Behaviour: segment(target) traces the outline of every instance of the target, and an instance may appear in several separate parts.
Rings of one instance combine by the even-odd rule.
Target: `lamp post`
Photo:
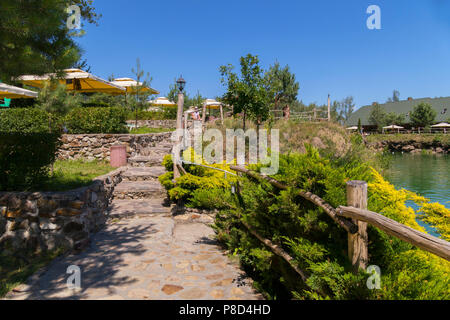
[[[176,81],[178,90],[178,100],[177,105],[178,103],[177,118],[177,131],[180,132],[178,130],[182,130],[183,126],[183,117],[184,97],[183,90],[184,90],[186,83],[186,81],[180,75],[180,78]],[[174,179],[180,177],[180,173],[178,168],[179,160],[180,155],[178,154],[174,160],[173,158],[174,168]]]

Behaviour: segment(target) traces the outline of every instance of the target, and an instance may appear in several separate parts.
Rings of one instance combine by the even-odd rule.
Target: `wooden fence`
[[[319,197],[309,192],[299,191],[299,195],[321,208],[339,225],[347,231],[348,235],[348,256],[356,272],[360,269],[366,270],[368,263],[368,242],[367,225],[369,224],[383,231],[388,234],[411,244],[421,249],[436,255],[450,261],[450,243],[444,240],[416,230],[399,223],[378,213],[372,212],[367,210],[367,204],[368,184],[363,181],[349,181],[347,184],[347,206],[342,206],[334,208]],[[250,226],[244,224],[246,228],[274,252],[293,266],[303,279],[305,276],[303,272],[293,265],[291,257],[279,247],[258,235]],[[277,188],[283,190],[289,188],[271,177],[261,175],[242,167],[232,166],[231,169],[257,179],[263,179],[267,181]]]

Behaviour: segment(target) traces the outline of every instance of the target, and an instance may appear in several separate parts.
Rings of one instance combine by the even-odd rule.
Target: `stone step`
[[[166,171],[164,167],[160,166],[156,166],[152,167],[131,167],[127,169],[127,171],[122,174],[123,181],[157,181],[159,176],[163,175]]]
[[[120,200],[129,199],[147,199],[166,198],[166,191],[164,187],[157,181],[136,181],[138,182],[130,181],[123,181],[117,185],[114,190],[114,199],[122,199]]]
[[[128,164],[133,167],[145,167],[160,166],[162,163],[164,156],[162,155],[155,155],[151,156],[136,156],[128,159]]]
[[[114,200],[111,204],[108,209],[109,217],[113,219],[116,218],[127,218],[136,216],[155,215],[171,215],[172,206],[165,206],[165,199],[161,198],[155,198],[157,199],[139,200]]]

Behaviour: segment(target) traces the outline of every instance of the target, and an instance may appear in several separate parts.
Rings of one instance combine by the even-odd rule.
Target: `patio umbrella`
[[[400,131],[400,129],[404,129],[404,127],[399,126],[395,125],[391,125],[389,126],[383,127],[383,133],[385,129],[396,129],[399,133]]]
[[[149,102],[151,106],[160,107],[177,107],[177,104],[169,100],[165,97],[159,97],[155,100],[153,100]]]
[[[443,132],[446,133],[447,133],[447,129],[450,128],[450,124],[448,123],[441,123],[431,126],[432,128],[443,129]]]
[[[404,127],[399,126],[395,125],[391,125],[389,126],[383,127],[383,129],[404,129]]]
[[[142,84],[137,82],[137,81],[130,78],[119,78],[112,81],[110,82],[113,84],[125,88],[127,94],[135,94],[136,92],[136,87],[141,85]],[[159,91],[149,87],[144,87],[139,91],[143,92],[147,92],[150,94],[159,94]]]
[[[28,90],[18,87],[9,85],[2,83],[0,83],[0,98],[2,99],[6,98],[10,99],[21,98],[37,98],[38,94],[37,92],[32,91]]]
[[[435,128],[450,128],[450,124],[448,123],[438,123],[440,124],[433,125],[430,127]]]
[[[358,130],[358,127],[357,126],[354,126],[346,128],[348,130]]]
[[[31,75],[25,75],[21,76],[16,80],[33,87],[42,88],[46,82],[52,79],[57,79],[62,84],[66,85],[68,91],[73,91],[89,93],[99,92],[113,94],[125,94],[126,90],[124,87],[119,86],[79,69],[65,69],[62,78],[58,78],[56,74],[49,74],[41,76]]]
[[[202,123],[205,123],[206,117],[206,109],[220,109],[221,120],[223,123],[223,103],[219,102],[214,99],[207,99],[204,101],[203,108],[202,119]]]

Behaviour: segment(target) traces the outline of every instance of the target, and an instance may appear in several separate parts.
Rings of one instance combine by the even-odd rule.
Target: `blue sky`
[[[296,75],[300,85],[299,99],[305,102],[326,103],[328,92],[336,101],[353,94],[357,108],[375,101],[384,102],[396,88],[401,94],[401,99],[427,97],[450,96],[450,0],[405,0],[373,1],[351,0],[340,1],[326,0],[258,0],[183,0],[159,1],[137,0],[94,0],[94,7],[103,15],[98,26],[85,25],[86,35],[79,40],[93,73],[105,78],[112,74],[118,77],[132,77],[131,69],[139,56],[144,70],[149,72],[153,78],[152,86],[165,94],[173,80],[181,74],[187,81],[188,93],[196,93],[198,89],[204,96],[213,97],[221,95],[225,90],[220,82],[219,66],[228,63],[238,66],[240,56],[250,53],[259,55],[263,67],[267,68],[277,60],[283,65],[288,64]],[[365,26],[369,14],[365,13],[369,5],[378,5],[381,9],[382,30],[370,30]]]

